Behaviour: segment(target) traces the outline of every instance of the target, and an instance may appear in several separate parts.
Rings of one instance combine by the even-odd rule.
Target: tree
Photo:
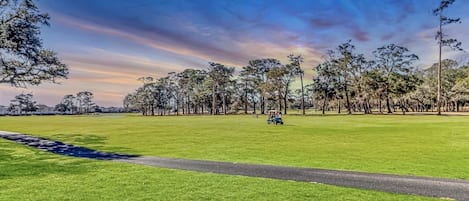
[[[460,110],[460,105],[465,103],[469,101],[469,76],[465,76],[467,77],[457,80],[456,84],[453,86],[452,90],[454,93],[456,105],[456,112],[459,112]]]
[[[130,112],[136,109],[139,109],[136,96],[136,93],[129,93],[124,97],[123,104],[125,112]]]
[[[342,87],[335,88],[341,90],[336,94],[340,97],[342,95],[341,91],[345,95],[346,101],[346,107],[348,114],[352,114],[352,110],[350,100],[350,90],[351,80],[350,78],[353,72],[353,62],[354,56],[353,52],[355,48],[355,46],[351,44],[351,39],[346,42],[341,44],[334,50],[329,50],[328,54],[331,63],[334,67],[338,69],[338,82],[341,83]],[[339,102],[339,108],[341,107]],[[340,109],[339,109],[339,113],[340,113]]]
[[[208,98],[209,91],[205,87],[209,84],[205,81],[207,81],[207,77],[208,73],[204,70],[198,69],[191,69],[189,76],[189,81],[188,85],[189,87],[188,91],[190,96],[192,100],[193,109],[193,113],[198,114],[198,113],[203,114],[204,112],[204,106]],[[223,84],[219,85],[224,87],[227,86]]]
[[[179,77],[177,73],[175,72],[171,72],[169,73],[168,74],[168,88],[170,95],[174,101],[173,104],[174,104],[173,109],[176,113],[176,115],[179,115],[179,108],[181,93],[179,83]]]
[[[90,111],[91,106],[95,105],[94,104],[92,100],[93,98],[93,93],[88,91],[82,91],[77,93],[76,98],[79,104],[79,107],[80,113],[89,113]]]
[[[219,92],[222,99],[222,101],[223,113],[226,114],[227,112],[226,95],[227,87],[234,72],[234,68],[232,67],[227,67],[222,64],[211,62],[209,64],[208,78],[212,81],[212,115],[219,114],[217,100],[217,95]]]
[[[76,100],[76,98],[74,95],[70,94],[69,95],[65,95],[61,101],[58,105],[56,105],[55,110],[61,112],[65,112],[74,113],[76,108],[75,104]]]
[[[9,111],[12,112],[16,112],[20,114],[24,113],[33,112],[37,110],[36,103],[37,102],[33,100],[33,96],[31,93],[25,94],[22,93],[22,94],[17,95],[12,101],[11,99],[11,103],[9,107]]]
[[[362,108],[365,114],[372,114],[370,103],[369,103],[371,95],[370,91],[370,86],[366,84],[367,80],[367,73],[374,64],[374,61],[369,61],[365,58],[363,54],[359,54],[352,57],[352,66],[353,70],[351,74],[352,84],[354,88],[354,93],[356,100],[356,106],[361,110]]]
[[[435,91],[430,89],[433,89],[424,81],[424,83],[417,87],[417,89],[409,95],[410,99],[416,102],[416,103],[415,107],[417,112],[421,112],[428,111],[433,103],[433,96],[432,92],[434,92]]]
[[[300,55],[296,56],[292,54],[291,53],[288,57],[291,63],[292,64],[287,65],[287,67],[289,71],[289,75],[292,76],[298,76],[300,77],[301,87],[301,102],[302,114],[304,115],[306,114],[305,110],[304,91],[304,87],[303,80],[304,72],[301,68],[301,64],[303,61],[303,57]],[[287,94],[285,94],[285,113],[286,115],[287,105],[287,99],[286,101]],[[285,91],[288,92],[288,88],[290,83],[289,81],[286,85],[286,87]]]
[[[28,84],[33,85],[38,85],[45,81],[56,83],[56,79],[67,78],[68,72],[68,67],[59,60],[55,52],[45,49],[40,38],[40,25],[49,25],[48,20],[50,19],[47,14],[41,13],[32,0],[24,0],[20,1],[10,0],[0,0],[0,84],[9,84],[16,87],[26,87]]]
[[[391,82],[393,83],[390,87],[390,91],[395,95],[398,100],[398,105],[401,109],[403,114],[408,110],[406,106],[406,99],[405,95],[416,90],[418,86],[422,83],[422,80],[414,73],[409,73],[403,74],[397,73],[393,73],[390,77]]]
[[[139,111],[145,116],[149,114],[149,110],[147,106],[148,104],[146,103],[147,99],[146,93],[143,88],[144,87],[140,87],[137,89],[132,93],[127,94],[125,98],[124,99],[124,107],[127,111],[131,111],[135,109]]]
[[[386,100],[386,104],[388,113],[392,113],[390,105],[390,99],[392,94],[401,94],[401,91],[397,91],[396,85],[400,84],[399,81],[412,80],[410,77],[414,73],[413,69],[411,65],[414,61],[418,60],[418,56],[414,54],[409,53],[408,49],[404,47],[398,46],[394,44],[385,45],[372,52],[374,53],[376,65],[375,67],[383,73],[382,75],[384,79],[383,88],[384,86],[383,95]]]
[[[336,88],[340,85],[338,80],[339,76],[338,70],[330,61],[326,60],[326,61],[318,65],[314,69],[317,75],[313,79],[313,90],[315,95],[317,99],[322,100],[322,107],[321,105],[322,114],[324,115],[328,101],[334,96],[335,96]]]
[[[267,82],[266,82],[261,86],[265,92],[270,95],[270,99],[273,100],[277,99],[278,107],[279,111],[282,111],[282,101],[287,94],[288,93],[282,93],[282,90],[287,90],[287,84],[290,83],[285,81],[285,80],[290,78],[284,78],[288,76],[289,76],[289,72],[287,68],[283,66],[278,66],[271,69],[270,70],[267,75]],[[286,112],[286,107],[285,110]]]
[[[372,97],[378,100],[378,103],[379,113],[383,113],[382,104],[382,100],[385,89],[386,81],[386,79],[382,70],[375,68],[367,71],[362,74],[364,81],[364,82],[366,86],[368,90],[369,88],[368,95],[370,97]]]
[[[442,47],[445,46],[449,47],[453,49],[462,51],[461,42],[459,42],[453,38],[445,38],[443,30],[443,26],[454,23],[461,23],[460,18],[450,18],[443,15],[443,11],[448,8],[452,4],[453,4],[455,0],[441,0],[438,8],[434,9],[433,12],[434,15],[439,17],[439,29],[435,37],[439,44],[439,57],[438,78],[437,101],[437,109],[438,115],[441,115],[441,103],[442,73],[442,69],[441,65],[442,59]]]
[[[256,113],[257,94],[258,88],[261,81],[261,80],[257,73],[255,68],[249,65],[243,67],[240,73],[240,82],[242,82],[243,94],[244,113],[247,114],[248,108],[249,103],[252,102],[253,104],[253,112]]]
[[[157,101],[153,97],[154,90],[153,90],[152,86],[155,80],[153,77],[141,77],[137,79],[137,80],[142,82],[143,86],[137,89],[136,94],[136,102],[138,103],[142,110],[143,115],[150,115],[154,116],[155,102]]]
[[[441,101],[440,106],[446,106],[444,111],[448,111],[448,104],[456,93],[453,88],[456,84],[458,80],[463,79],[468,75],[463,68],[459,68],[458,63],[454,60],[448,59],[444,59],[439,63],[435,63],[429,68],[424,71],[425,79],[426,83],[425,84],[434,89],[441,83],[440,91]],[[441,65],[441,82],[439,84],[437,79],[440,67]],[[437,100],[438,98],[438,94],[434,94],[434,99]],[[438,101],[437,106],[438,108]]]
[[[190,100],[191,82],[190,84],[191,79],[190,78],[192,73],[190,72],[194,69],[184,69],[183,71],[177,74],[178,80],[177,78],[179,89],[179,96],[181,100],[179,101],[178,99],[178,103],[182,104],[182,110],[183,114],[190,114],[190,110],[189,108],[190,104]],[[186,105],[188,106],[186,110]]]
[[[278,59],[270,58],[266,58],[268,59],[257,59],[249,61],[249,66],[256,70],[255,71],[256,76],[260,79],[259,83],[257,83],[258,87],[257,88],[260,95],[260,106],[261,114],[265,114],[266,100],[265,101],[266,92],[261,86],[266,84],[267,80],[267,75],[270,70],[276,67],[278,67],[282,66],[282,65]]]
[[[182,108],[183,114],[189,114],[192,107],[195,113],[203,113],[205,102],[206,104],[207,96],[206,87],[207,73],[205,70],[195,69],[185,69],[184,71],[176,74],[170,77],[170,81],[168,81],[172,86],[170,87],[172,92],[176,98],[177,106],[182,101]]]

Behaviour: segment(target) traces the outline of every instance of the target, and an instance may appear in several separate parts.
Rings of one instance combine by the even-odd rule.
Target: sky
[[[60,80],[60,84],[45,84],[23,88],[17,88],[7,85],[0,85],[0,105],[8,105],[15,95],[22,93],[32,93],[38,103],[54,106],[67,94],[75,94],[80,91],[87,90],[94,93],[94,101],[101,106],[122,106],[123,97],[141,85],[137,79],[142,76],[163,77],[169,72],[179,72],[186,68],[196,68],[207,69],[209,60],[238,68],[247,65],[248,60],[262,58],[276,58],[287,64],[289,54],[300,54],[306,59],[302,66],[308,79],[312,78],[314,66],[321,63],[323,55],[329,50],[350,39],[356,47],[356,51],[372,58],[371,52],[377,48],[392,43],[407,47],[411,52],[417,54],[421,59],[414,64],[420,68],[425,68],[438,61],[438,47],[434,37],[438,24],[438,18],[432,15],[432,10],[438,6],[439,0],[297,0],[291,1],[277,0],[96,0],[38,0],[37,4],[40,10],[51,15],[50,26],[41,28],[44,47],[55,51],[70,70],[69,79]],[[445,27],[446,34],[463,42],[463,48],[469,49],[469,1],[457,0],[447,11],[448,17],[461,17],[462,23]],[[469,62],[467,52],[456,52],[444,49],[444,58],[451,58],[463,63]]]

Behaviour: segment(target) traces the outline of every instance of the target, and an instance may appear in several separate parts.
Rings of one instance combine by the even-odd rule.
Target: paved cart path
[[[469,180],[449,179],[425,177],[406,176],[346,171],[331,170],[310,168],[303,168],[263,165],[221,162],[197,160],[179,159],[144,156],[110,153],[97,151],[88,148],[80,147],[42,138],[16,133],[0,131],[0,137],[9,140],[32,147],[57,154],[70,156],[103,160],[110,160],[137,164],[176,169],[223,174],[277,179],[328,184],[332,185],[398,193],[418,195],[441,198],[450,198],[458,200],[469,200]]]

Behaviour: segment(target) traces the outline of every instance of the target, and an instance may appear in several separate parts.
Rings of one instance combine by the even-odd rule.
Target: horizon
[[[32,92],[36,101],[41,104],[52,106],[60,102],[63,96],[85,90],[94,92],[96,105],[107,107],[121,107],[123,97],[142,84],[136,79],[143,76],[161,77],[172,71],[179,72],[186,68],[207,68],[209,61],[217,62],[234,67],[238,70],[252,59],[263,58],[276,58],[286,63],[288,53],[301,54],[306,58],[302,67],[310,82],[313,67],[321,62],[321,57],[327,50],[332,49],[342,42],[351,39],[358,52],[370,57],[371,51],[386,44],[395,43],[406,47],[421,58],[414,65],[423,69],[437,62],[438,45],[434,38],[439,19],[431,14],[440,2],[436,0],[424,5],[419,1],[351,1],[343,0],[287,3],[280,1],[255,1],[199,1],[195,2],[181,1],[140,1],[136,2],[118,1],[66,1],[41,0],[37,3],[41,11],[51,15],[50,26],[41,28],[44,47],[54,50],[62,60],[70,69],[69,79],[59,81],[60,85],[50,83],[24,88],[16,88],[5,84],[0,86],[0,105],[8,105],[15,95]],[[469,15],[465,11],[469,9],[469,3],[457,0],[454,5],[448,9],[447,15],[460,17],[463,23],[456,25],[450,25],[446,29],[450,36],[458,38],[465,48],[469,42],[469,37],[464,35],[469,26]],[[445,51],[443,58],[450,58],[466,64],[467,53]]]

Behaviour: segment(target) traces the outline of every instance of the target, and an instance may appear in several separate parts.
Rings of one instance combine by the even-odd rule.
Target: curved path
[[[88,148],[80,147],[46,139],[22,134],[0,131],[0,138],[2,138],[54,153],[69,156],[89,158],[103,160],[111,160],[167,168],[224,174],[267,178],[318,183],[357,188],[390,192],[418,195],[441,198],[449,198],[459,200],[469,200],[469,181],[465,180],[421,177],[357,172],[319,169],[311,168],[303,168],[248,164],[221,162],[197,160],[179,159],[119,154],[96,151]]]

